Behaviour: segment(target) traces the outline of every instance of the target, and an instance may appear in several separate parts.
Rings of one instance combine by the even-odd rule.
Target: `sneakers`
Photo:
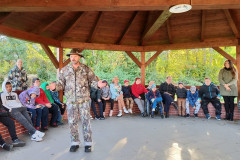
[[[216,115],[216,119],[219,120],[221,120],[221,116],[220,115]]]
[[[187,113],[186,118],[189,118],[191,116],[188,114]]]
[[[121,117],[122,115],[122,110],[119,110],[119,112],[117,116],[117,117]]]
[[[34,141],[39,142],[43,140],[42,138],[37,135],[37,133],[36,133],[32,135],[31,140]]]
[[[40,127],[35,127],[36,130],[40,130]]]
[[[195,118],[198,118],[198,114],[196,112],[194,115]]]
[[[13,145],[5,143],[2,145],[2,148],[7,151],[11,151],[13,147]]]
[[[162,114],[161,113],[161,118],[164,119],[164,115]]]
[[[100,120],[100,117],[96,116],[95,115],[95,120]]]
[[[141,112],[141,116],[144,117],[146,116],[144,111],[142,114]]]
[[[43,127],[41,130],[41,132],[44,132],[48,130],[48,127]]]
[[[124,113],[128,114],[129,113],[127,109],[125,107],[123,108],[124,112]]]
[[[105,120],[105,117],[100,117],[99,119],[101,120]]]
[[[58,127],[59,125],[63,125],[65,124],[61,121],[57,122]]]
[[[153,110],[150,116],[152,118],[154,118],[154,112]]]
[[[128,111],[131,115],[133,113],[132,110],[133,109],[128,109]]]
[[[85,146],[85,152],[91,152],[91,146]]]
[[[90,119],[93,120],[93,118],[90,114]]]
[[[178,111],[178,107],[174,102],[170,103],[172,104],[177,111]]]
[[[113,111],[114,110],[110,110],[109,117],[112,117]]]
[[[206,115],[207,120],[208,119],[212,118],[211,117],[209,113],[207,114]]]
[[[71,146],[69,151],[72,152],[76,152],[79,147],[79,145],[73,145]]]
[[[26,143],[18,139],[17,139],[13,141],[12,145],[15,147],[21,147],[25,146]]]
[[[54,123],[50,124],[50,126],[54,128],[58,127],[57,123]]]
[[[45,135],[45,133],[38,131],[35,132],[35,133],[38,137],[43,138]]]

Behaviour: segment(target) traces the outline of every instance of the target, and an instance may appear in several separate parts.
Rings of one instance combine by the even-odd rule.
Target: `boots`
[[[170,113],[166,112],[165,118],[169,118],[169,114]]]
[[[225,120],[230,120],[230,114],[228,113],[226,113],[226,117]]]
[[[233,121],[233,118],[234,114],[232,113],[230,113],[229,118],[230,121]]]

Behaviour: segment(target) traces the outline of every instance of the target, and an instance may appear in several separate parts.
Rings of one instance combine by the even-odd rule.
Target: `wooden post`
[[[141,52],[141,81],[144,86],[145,86],[145,52]]]
[[[63,67],[63,48],[58,48],[57,56],[59,63],[59,65],[57,77],[59,77],[59,73]],[[63,101],[63,91],[61,91],[63,90],[59,91],[59,98],[62,103]]]
[[[240,99],[240,80],[239,82],[240,74],[240,39],[238,39],[238,43],[236,47],[236,64],[238,72],[238,78],[237,87],[238,85],[237,89],[238,87],[238,102]]]

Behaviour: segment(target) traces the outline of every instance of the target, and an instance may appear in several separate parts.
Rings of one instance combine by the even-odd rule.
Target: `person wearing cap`
[[[138,76],[136,79],[135,77],[135,81],[131,88],[133,94],[133,98],[139,109],[141,113],[142,117],[145,117],[146,116],[144,108],[145,100],[145,93],[149,92],[148,91],[142,83],[141,85],[141,80]]]
[[[151,85],[151,89],[146,95],[147,99],[149,102],[149,104],[152,104],[152,108],[151,117],[154,118],[155,108],[156,110],[157,104],[158,102],[162,102],[162,97],[160,91],[158,90],[157,89],[155,84],[153,84]],[[161,118],[164,118],[163,113],[161,105],[159,109],[160,109]]]
[[[102,89],[101,87],[101,100],[103,104],[103,115],[105,118],[105,114],[106,102],[110,102],[111,106],[110,112],[109,113],[109,117],[111,117],[113,113],[114,100],[112,98],[111,100],[111,95],[110,86],[109,86],[107,81],[105,80],[103,80],[102,83],[106,83],[106,87],[105,85]]]
[[[205,83],[203,83],[203,84],[199,90],[199,99],[201,103],[202,108],[207,119],[210,119],[211,117],[208,110],[208,104],[211,102],[214,107],[216,111],[216,118],[217,120],[221,120],[221,104],[220,99],[221,97],[220,92],[216,85],[214,85],[211,81],[209,77],[205,78]]]
[[[90,107],[89,103],[90,99],[90,88],[92,87],[96,88],[105,86],[101,81],[98,81],[93,71],[87,66],[83,64],[79,61],[82,56],[80,49],[74,48],[66,55],[70,57],[71,63],[61,69],[59,76],[59,80],[56,82],[49,85],[50,89],[58,91],[60,90],[64,90],[64,94],[67,100],[66,105],[67,103],[67,109],[68,123],[70,128],[71,142],[70,152],[76,152],[78,149],[80,144],[79,131],[79,126],[78,124],[79,120],[78,116],[81,118],[85,148],[85,152],[91,152],[92,140],[92,133],[90,121]]]
[[[201,105],[199,99],[198,100],[199,96],[199,93],[195,86],[191,86],[189,91],[187,92],[186,105],[186,115],[187,113],[186,117],[189,118],[190,116],[189,103],[194,110],[194,115],[196,119],[198,116],[198,112],[200,108]]]
[[[160,85],[159,90],[162,96],[163,100],[163,102],[165,105],[164,109],[165,113],[165,117],[168,118],[169,116],[169,109],[170,105],[173,105],[177,111],[178,109],[178,108],[176,104],[174,102],[174,98],[176,91],[175,87],[172,83],[172,77],[170,76],[168,76],[165,82]]]
[[[129,112],[126,109],[123,98],[122,86],[121,85],[119,82],[119,78],[118,77],[114,77],[111,84],[110,83],[111,98],[118,102],[119,113],[118,113],[117,117],[121,117],[122,115],[122,108],[126,114],[127,113]]]
[[[125,103],[126,101],[126,106],[128,113],[132,114],[132,111],[134,102],[132,98],[131,86],[130,88],[129,84],[129,80],[124,80],[124,84],[122,88],[123,96]]]
[[[16,63],[16,64],[13,69],[11,69],[8,75],[8,79],[11,83],[13,88],[12,87],[12,91],[21,91],[26,90],[28,86],[27,87],[27,83],[28,77],[27,79],[27,74],[26,70],[22,67],[23,65],[23,63],[21,59],[18,59]]]
[[[178,88],[176,90],[177,99],[178,109],[178,115],[181,116],[185,116],[186,112],[186,105],[187,89],[183,86],[183,82],[179,82],[178,84]]]

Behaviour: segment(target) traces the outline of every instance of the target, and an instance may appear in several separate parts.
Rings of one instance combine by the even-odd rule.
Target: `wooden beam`
[[[204,48],[221,47],[232,46],[236,46],[237,42],[237,40],[236,39],[231,37],[232,38],[221,38],[205,39],[205,41],[203,42],[196,41],[196,42],[181,43],[167,44],[158,45],[144,46],[140,46],[120,45],[107,44],[93,43],[73,42],[66,41],[62,41],[61,43],[62,47],[67,48],[80,48],[84,49],[101,50],[121,51],[137,51],[135,52],[150,51],[169,50],[187,49]]]
[[[238,80],[237,84],[238,92],[238,102],[240,99],[240,79],[239,81],[240,77],[240,39],[238,39],[239,42],[236,46],[236,65],[238,73]]]
[[[4,23],[12,14],[14,12],[7,12],[9,13],[5,13],[5,15],[0,18],[0,24]]]
[[[126,52],[131,59],[137,64],[137,66],[141,68],[141,64],[137,58],[131,53],[133,52],[127,51]]]
[[[59,63],[54,55],[50,49],[46,44],[40,44],[45,52],[46,52],[47,56],[49,57],[51,61],[54,65],[57,70],[59,67]]]
[[[58,74],[58,78],[59,76],[59,74],[61,70],[64,66],[63,65],[63,48],[58,48],[57,55],[59,63]],[[59,98],[62,103],[63,101],[63,90],[60,90],[59,93]]]
[[[71,62],[70,58],[69,58],[63,63],[63,67],[65,67],[67,65]]]
[[[47,23],[42,22],[44,23],[32,31],[34,33],[40,34],[44,32],[49,28],[52,26],[58,21],[70,12],[64,12],[51,19],[47,21]]]
[[[239,31],[237,27],[237,23],[234,19],[232,15],[229,10],[224,10],[224,12],[226,16],[230,26],[232,30],[235,35],[236,38],[240,38],[240,36]]]
[[[77,23],[78,25],[80,21],[81,21],[84,14],[84,12],[81,12],[77,13],[77,14],[74,19],[70,22],[58,38],[58,40],[62,41],[60,40],[64,39],[64,36],[71,32],[74,28],[75,26],[76,28]]]
[[[202,10],[201,13],[201,34],[200,41],[203,42],[204,41],[205,31],[206,17],[206,11]]]
[[[70,0],[66,1],[62,0],[50,0],[46,1],[40,0],[0,0],[0,11],[3,12],[17,11],[20,12],[29,12],[36,11],[34,12],[51,11],[134,11],[139,10],[137,11],[164,10],[169,9],[169,7],[178,4],[188,4],[190,0],[139,0],[135,1],[123,0],[87,0],[89,1],[83,0]],[[192,5],[194,10],[207,9],[223,9],[229,8],[236,9],[240,8],[239,0],[223,0],[219,1],[215,0],[192,0]]]
[[[161,51],[157,51],[145,64],[146,67],[154,60],[163,52]]]
[[[53,46],[60,47],[61,45],[62,44],[58,41],[54,39],[45,37],[44,36],[40,36],[35,34],[20,30],[11,28],[6,26],[0,25],[0,34],[1,34],[12,37],[24,40],[38,43],[42,43],[47,44],[51,46]]]
[[[94,41],[94,39],[96,35],[100,22],[103,16],[103,12],[99,12],[96,20],[93,27],[89,37],[88,40],[89,43],[93,41]]]
[[[169,42],[171,45],[173,42],[173,38],[172,37],[170,24],[170,20],[168,18],[166,25],[167,23],[167,30]]]
[[[237,63],[235,58],[234,58],[223,50],[221,48],[217,47],[213,47],[213,49],[219,53],[224,57],[227,59],[231,60],[236,66],[236,62]]]
[[[124,39],[125,35],[127,35],[127,34],[129,31],[131,26],[134,22],[136,20],[137,14],[140,12],[135,11],[132,16],[124,30],[124,31],[119,39],[116,44],[121,44],[123,39]]]
[[[171,15],[172,13],[168,11],[170,10],[166,10],[164,11],[160,14],[159,15],[153,23],[149,26],[147,28],[144,33],[142,38],[142,42],[147,40],[151,38],[154,33],[160,28]]]
[[[144,86],[145,86],[145,68],[146,70],[145,61],[145,52],[141,52],[141,81]]]

